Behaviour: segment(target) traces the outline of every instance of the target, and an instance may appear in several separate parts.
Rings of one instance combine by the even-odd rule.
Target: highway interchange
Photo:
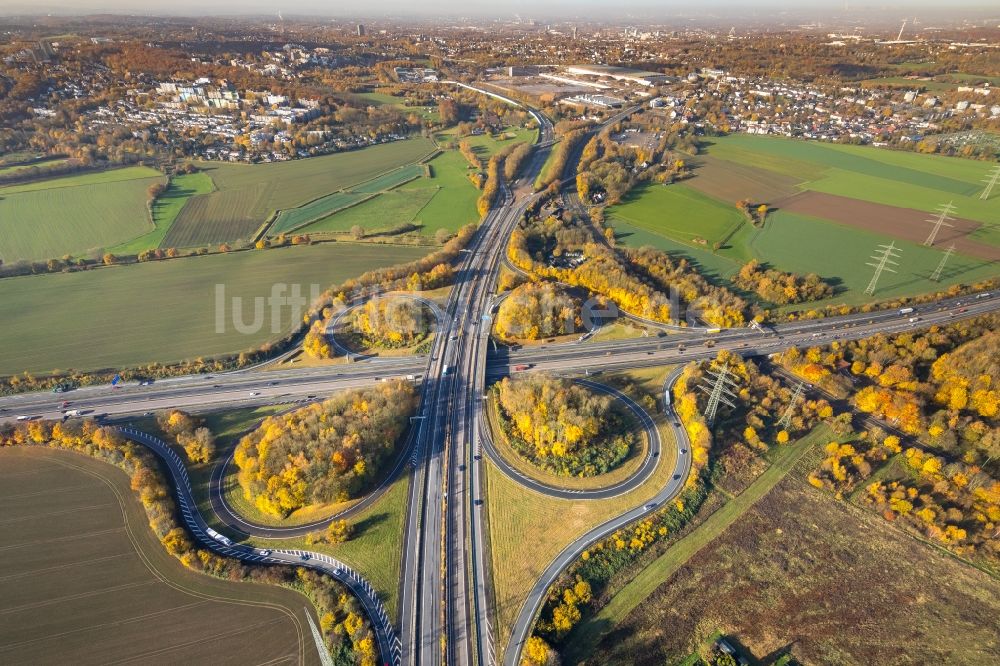
[[[662,457],[658,430],[639,405],[626,403],[644,425],[648,439],[647,456],[635,474],[611,488],[581,493],[545,485],[522,476],[505,461],[492,444],[483,414],[483,397],[488,380],[507,375],[516,366],[574,376],[635,367],[676,364],[715,356],[723,348],[748,356],[768,355],[787,349],[912,330],[998,310],[1000,298],[963,296],[917,306],[910,312],[886,310],[780,324],[767,328],[726,329],[715,333],[703,328],[671,328],[647,337],[603,342],[592,340],[514,348],[491,346],[493,289],[509,235],[537,196],[526,190],[547,155],[539,149],[521,182],[504,186],[465,253],[428,355],[385,359],[367,359],[350,364],[304,369],[261,369],[161,380],[149,385],[84,387],[65,394],[34,393],[0,397],[0,421],[20,417],[61,419],[64,399],[75,409],[113,421],[170,407],[197,411],[316,400],[339,390],[369,385],[387,378],[415,377],[420,382],[421,404],[405,446],[384,484],[343,516],[367,507],[399,473],[411,473],[400,586],[400,622],[394,628],[371,587],[358,574],[330,557],[294,551],[261,552],[243,545],[220,543],[208,534],[205,519],[198,514],[183,463],[162,441],[123,427],[124,435],[150,448],[164,459],[175,484],[183,519],[198,540],[227,555],[254,562],[293,564],[318,568],[341,580],[357,595],[371,618],[386,663],[468,665],[502,663],[514,666],[551,582],[589,545],[650,512],[680,492],[692,465],[685,436],[664,404],[678,449],[675,468],[653,499],[605,522],[567,546],[536,581],[516,620],[512,636],[501,656],[492,624],[489,557],[485,547],[484,454],[507,475],[530,488],[557,497],[595,499],[625,493],[649,479]],[[268,528],[248,522],[226,505],[220,487],[224,467],[219,464],[212,482],[212,507],[218,518],[237,532],[267,539],[300,535],[333,519],[293,529]],[[552,143],[552,125],[538,114],[540,146]],[[598,390],[605,390],[592,378],[579,380]],[[680,372],[670,375],[665,391]]]

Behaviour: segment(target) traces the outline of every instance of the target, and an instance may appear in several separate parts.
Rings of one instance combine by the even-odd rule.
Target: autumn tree
[[[581,323],[580,314],[580,303],[560,288],[550,283],[527,283],[513,289],[498,309],[496,320],[496,331],[498,336],[506,340],[517,339],[534,340],[573,333],[577,331]]]
[[[269,515],[283,516],[310,504],[345,501],[354,497],[378,474],[386,460],[391,456],[415,406],[415,391],[408,382],[395,381],[380,384],[376,387],[343,392],[321,403],[314,403],[288,413],[267,418],[258,428],[241,439],[235,450],[234,459],[238,469],[238,481],[247,500]]]

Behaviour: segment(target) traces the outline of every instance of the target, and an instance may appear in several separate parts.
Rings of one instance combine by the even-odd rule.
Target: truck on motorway
[[[915,311],[913,307],[907,307],[899,310],[899,314],[902,315],[906,315],[914,312]]]
[[[523,371],[527,370],[532,367],[532,364],[519,364],[514,366],[513,370],[517,372]]]
[[[443,369],[442,374],[444,376],[448,375],[450,371],[450,367],[449,365],[445,365]]]
[[[708,334],[716,334],[721,333],[721,328],[716,327],[718,328],[712,328],[706,329],[705,333]]]
[[[81,409],[72,409],[65,411],[65,415],[69,417],[77,417],[82,415],[83,413]]]
[[[227,546],[233,546],[232,541],[228,538],[209,527],[206,530],[207,535],[213,539]]]

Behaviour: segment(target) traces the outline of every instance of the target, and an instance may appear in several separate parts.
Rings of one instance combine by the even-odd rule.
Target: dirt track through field
[[[926,220],[935,218],[934,214],[919,210],[889,206],[830,194],[809,191],[800,193],[775,202],[772,207],[781,210],[819,218],[881,234],[923,244],[934,226]],[[982,225],[972,220],[957,218],[950,222],[953,227],[942,227],[933,245],[943,250],[953,243],[957,251],[968,256],[994,261],[1000,260],[1000,248],[981,242],[969,235]]]

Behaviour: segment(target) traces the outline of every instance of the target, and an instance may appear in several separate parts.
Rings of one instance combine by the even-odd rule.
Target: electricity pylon
[[[940,230],[943,226],[952,227],[953,225],[949,223],[953,218],[949,215],[957,210],[950,202],[947,204],[943,204],[937,208],[938,215],[934,218],[926,220],[934,226],[928,237],[923,243],[927,246],[932,246]]]
[[[710,427],[714,423],[720,403],[725,404],[734,409],[736,396],[732,389],[736,388],[736,382],[728,375],[728,366],[723,366],[719,371],[708,370],[706,374],[713,378],[712,388],[708,389],[702,384],[698,388],[710,396],[704,414],[707,423]]]
[[[870,258],[877,263],[867,263],[866,265],[874,267],[875,271],[865,291],[866,294],[873,295],[875,290],[876,285],[882,273],[886,271],[893,273],[897,272],[891,266],[897,266],[898,262],[894,260],[899,256],[899,250],[894,247],[894,241],[887,245],[881,243],[875,253]]]
[[[979,199],[985,200],[989,199],[992,190],[1000,180],[1000,164],[991,170],[983,180],[986,184],[986,186]]]
[[[930,277],[930,281],[940,282],[940,277],[946,263],[955,250],[955,246],[953,243],[944,253],[938,265]]]
[[[794,391],[789,404],[779,422],[782,428],[786,429],[790,426],[795,407],[802,396],[804,389],[804,382],[799,382]]]

